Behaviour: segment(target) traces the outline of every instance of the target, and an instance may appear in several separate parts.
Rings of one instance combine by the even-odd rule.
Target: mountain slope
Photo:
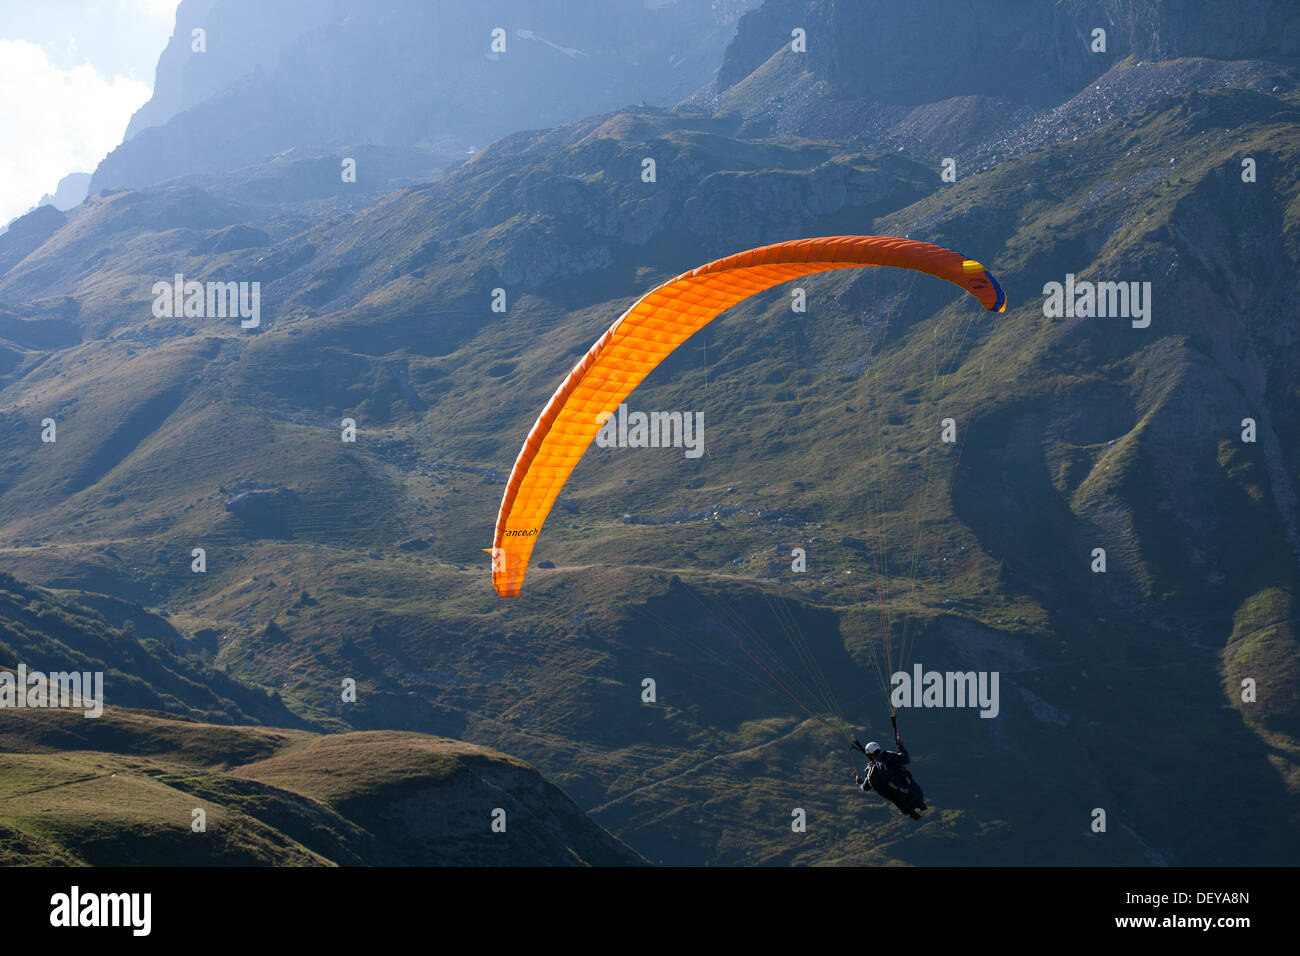
[[[320,736],[299,731],[209,725],[112,707],[94,721],[63,711],[14,711],[6,716],[0,741],[0,829],[6,836],[0,858],[5,864],[142,865],[635,865],[639,858],[587,819],[562,793],[517,759],[458,741],[394,732]],[[504,809],[505,831],[491,829],[496,811]]]
[[[436,182],[337,204],[318,193],[265,202],[270,166],[99,196],[63,216],[23,220],[0,241],[6,365],[0,367],[0,557],[30,580],[116,593],[167,611],[180,633],[221,632],[217,663],[241,679],[276,689],[297,718],[321,727],[432,732],[524,755],[647,859],[677,863],[1250,864],[1291,862],[1300,847],[1295,615],[1300,403],[1296,363],[1300,193],[1296,73],[1233,26],[1230,49],[1185,45],[1180,18],[1164,52],[1196,59],[1114,62],[1032,104],[999,127],[985,119],[998,90],[939,90],[948,106],[881,128],[933,132],[913,151],[877,153],[839,127],[780,137],[744,111],[630,109],[499,141]],[[570,480],[538,546],[523,599],[504,603],[491,592],[485,555],[505,475],[540,407],[582,352],[639,293],[700,262],[763,242],[839,233],[910,235],[980,257],[1003,282],[1011,308],[991,318],[937,283],[873,270],[806,279],[809,312],[792,313],[789,287],[754,297],[689,341],[631,397],[636,408],[703,411],[708,451],[689,460],[677,449],[591,449]],[[997,670],[1003,694],[997,719],[950,707],[902,712],[899,721],[935,813],[919,826],[848,786],[847,750],[746,657],[745,647],[774,647],[796,671],[807,648],[849,723],[876,737],[889,731],[877,684],[882,630],[915,627],[914,660],[937,670]],[[265,325],[251,334],[222,319],[153,317],[150,287],[175,274],[262,281]],[[1151,283],[1151,322],[1044,316],[1044,285],[1078,279]],[[921,566],[913,589],[898,575],[882,611],[867,542],[886,537],[885,571]],[[974,161],[944,184],[935,158],[960,130]],[[963,440],[934,454],[936,478],[919,480],[938,422],[952,415]],[[287,758],[257,771],[304,788],[323,784]],[[1230,755],[1236,788],[1208,786],[1207,752]],[[358,681],[356,706],[336,702],[345,677]],[[58,443],[39,442],[43,417],[58,419]],[[806,575],[789,570],[794,546],[810,557]],[[809,87],[827,117],[843,102]],[[1107,549],[1106,574],[1090,571],[1095,547]],[[342,418],[356,419],[358,441],[342,442]],[[206,573],[189,569],[197,546],[209,553]],[[1111,819],[1105,834],[1089,829],[1096,807]],[[793,810],[808,811],[808,832],[791,831]],[[1241,441],[1245,417],[1256,419],[1258,441]],[[1258,181],[1242,181],[1243,158],[1257,161]],[[655,704],[642,701],[644,678],[657,680]],[[643,159],[656,159],[656,182],[642,181]]]
[[[122,706],[142,707],[215,722],[275,722],[292,726],[300,723],[273,693],[239,682],[209,664],[220,640],[216,632],[204,632],[193,639],[178,632],[168,621],[129,601],[101,594],[48,591],[0,573],[0,665],[13,672],[21,662],[31,671],[102,672],[106,701]]]
[[[245,0],[189,0],[178,7],[175,33],[159,61],[153,98],[131,120],[125,142],[105,158],[92,177],[91,193],[118,186],[140,187],[194,172],[219,173],[262,162],[293,146],[333,147],[353,143],[426,148],[433,170],[451,165],[492,140],[519,129],[553,125],[640,101],[675,103],[709,79],[749,0],[673,0],[651,3],[640,0],[568,0],[564,3],[485,0],[473,4],[400,0],[362,4],[334,0],[271,5]],[[195,50],[194,31],[203,31],[203,50]]]

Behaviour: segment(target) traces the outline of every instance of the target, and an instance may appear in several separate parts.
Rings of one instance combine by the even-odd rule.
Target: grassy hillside
[[[276,722],[290,725],[301,724],[274,692],[235,679],[210,663],[217,652],[221,636],[208,630],[192,636],[179,632],[169,621],[132,603],[105,595],[52,591],[23,582],[0,572],[0,668],[13,672],[21,662],[32,672],[70,671],[103,673],[103,693],[108,702],[122,706],[142,707],[215,722]]]
[[[637,856],[589,821],[567,797],[521,761],[463,742],[401,732],[350,733],[325,737],[301,731],[213,725],[113,707],[97,720],[62,711],[11,711],[0,730],[0,862],[10,864],[135,865],[613,865],[639,862]],[[492,831],[493,813],[505,810],[505,832]]]

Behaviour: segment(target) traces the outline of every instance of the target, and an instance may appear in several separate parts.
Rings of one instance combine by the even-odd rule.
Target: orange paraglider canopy
[[[527,437],[512,470],[498,514],[491,553],[493,586],[502,597],[519,595],[532,549],[560,490],[605,420],[667,355],[715,317],[751,295],[798,277],[843,268],[886,266],[921,271],[956,284],[974,295],[988,311],[1005,312],[1005,299],[999,284],[981,263],[935,245],[893,237],[847,236],[797,240],[757,248],[708,263],[658,286],[632,305],[592,346],[551,397]]]

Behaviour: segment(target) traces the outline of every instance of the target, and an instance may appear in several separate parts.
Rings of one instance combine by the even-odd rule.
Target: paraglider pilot
[[[855,783],[864,791],[873,790],[894,803],[902,813],[917,821],[921,818],[919,811],[927,809],[922,791],[905,766],[909,762],[910,757],[901,737],[896,732],[894,741],[898,747],[898,752],[885,751],[877,742],[870,742],[862,749],[870,761],[862,776],[855,774]]]

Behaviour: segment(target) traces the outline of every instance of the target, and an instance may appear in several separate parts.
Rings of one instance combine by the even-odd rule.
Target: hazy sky
[[[72,172],[92,172],[104,155],[120,143],[131,115],[151,96],[156,63],[172,32],[178,0],[0,0],[0,226],[37,203],[44,193],[52,193],[61,177]]]

